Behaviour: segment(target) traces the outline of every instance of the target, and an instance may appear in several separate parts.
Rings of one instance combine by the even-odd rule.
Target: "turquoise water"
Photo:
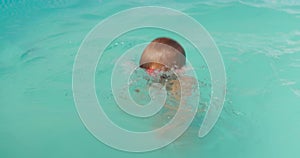
[[[296,1],[213,1],[209,2],[199,1],[182,2],[178,1],[155,2],[141,1],[79,1],[75,0],[39,1],[18,1],[1,1],[0,28],[0,151],[1,157],[149,157],[250,157],[299,157],[300,127],[300,83],[300,3]],[[98,23],[105,18],[124,9],[147,5],[152,5],[168,7],[181,11],[193,17],[209,31],[219,48],[225,64],[227,76],[227,95],[223,110],[217,123],[211,132],[204,138],[198,138],[197,134],[204,112],[199,115],[185,135],[166,147],[155,151],[144,153],[132,153],[116,150],[107,146],[96,139],[85,127],[79,117],[73,100],[72,89],[72,68],[77,51],[86,34]],[[209,74],[206,66],[201,56],[197,55],[186,41],[172,33],[160,30],[143,29],[130,32],[114,40],[104,53],[103,59],[99,62],[96,73],[96,90],[101,103],[106,105],[105,109],[113,121],[127,129],[148,130],[150,126],[138,126],[145,123],[139,119],[132,123],[133,119],[111,105],[115,104],[107,84],[112,67],[117,58],[125,51],[135,45],[148,41],[153,37],[160,35],[170,36],[178,39],[187,48],[192,50],[186,54],[188,59],[195,63],[195,67],[200,82],[201,96],[200,106],[204,109],[209,101],[210,87]],[[175,23],[171,25],[185,25],[179,23]]]

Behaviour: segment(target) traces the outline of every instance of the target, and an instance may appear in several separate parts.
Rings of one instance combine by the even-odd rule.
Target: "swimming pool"
[[[236,1],[232,0],[224,1],[167,1],[163,2],[157,1],[150,2],[144,1],[82,1],[74,0],[40,1],[0,1],[1,6],[0,53],[0,153],[1,157],[80,157],[89,156],[98,157],[102,156],[121,157],[184,157],[298,157],[300,110],[300,87],[299,83],[300,73],[300,3],[296,1]],[[196,131],[200,126],[204,113],[195,119],[190,128],[182,137],[164,148],[150,152],[142,153],[133,153],[116,150],[100,142],[85,128],[78,115],[73,98],[72,89],[72,73],[75,57],[82,41],[91,29],[103,19],[125,9],[150,5],[168,7],[181,11],[191,16],[204,26],[214,39],[222,55],[226,70],[227,80],[226,98],[223,110],[217,123],[209,134],[203,138],[198,138]],[[97,96],[104,105],[114,105],[114,99],[108,86],[112,66],[123,52],[158,35],[178,37],[174,34],[163,30],[146,28],[133,31],[117,38],[106,48],[102,59],[97,66],[95,80]],[[201,99],[200,103],[204,109],[209,101],[210,91],[210,76],[202,57],[191,51],[186,55],[195,65],[200,85]],[[144,120],[134,120],[134,123],[128,123],[134,119],[115,107],[104,106],[112,120],[124,128],[138,130],[149,130]],[[178,39],[185,47],[189,49],[189,42]],[[179,22],[171,25],[184,25]]]

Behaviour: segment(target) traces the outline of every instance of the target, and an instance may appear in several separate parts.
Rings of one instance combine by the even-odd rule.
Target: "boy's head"
[[[172,39],[163,37],[162,38],[158,38],[152,41],[144,50],[140,60],[140,67],[144,69],[150,74],[154,73],[154,71],[164,71],[162,72],[168,71],[172,69],[176,69],[180,68],[185,65],[186,60],[185,57],[185,52],[183,48],[179,43]]]

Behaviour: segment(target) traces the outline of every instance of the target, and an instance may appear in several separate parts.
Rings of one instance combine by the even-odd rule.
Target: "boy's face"
[[[152,76],[160,72],[168,71],[168,67],[167,69],[164,65],[157,63],[153,63],[149,64],[150,65],[146,68],[146,72],[150,75]]]
[[[154,79],[158,79],[159,81],[159,82],[163,83],[168,80],[172,80],[177,79],[176,73],[175,75],[171,70],[170,72],[170,68],[167,67],[162,64],[156,63],[151,63],[147,64],[147,66],[141,68],[145,69],[145,70],[149,76],[153,77]]]

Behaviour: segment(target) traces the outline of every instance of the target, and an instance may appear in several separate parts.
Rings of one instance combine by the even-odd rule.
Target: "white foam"
[[[285,79],[281,79],[279,80],[283,83],[280,85],[285,86],[289,86],[297,84],[295,83],[297,82]]]

